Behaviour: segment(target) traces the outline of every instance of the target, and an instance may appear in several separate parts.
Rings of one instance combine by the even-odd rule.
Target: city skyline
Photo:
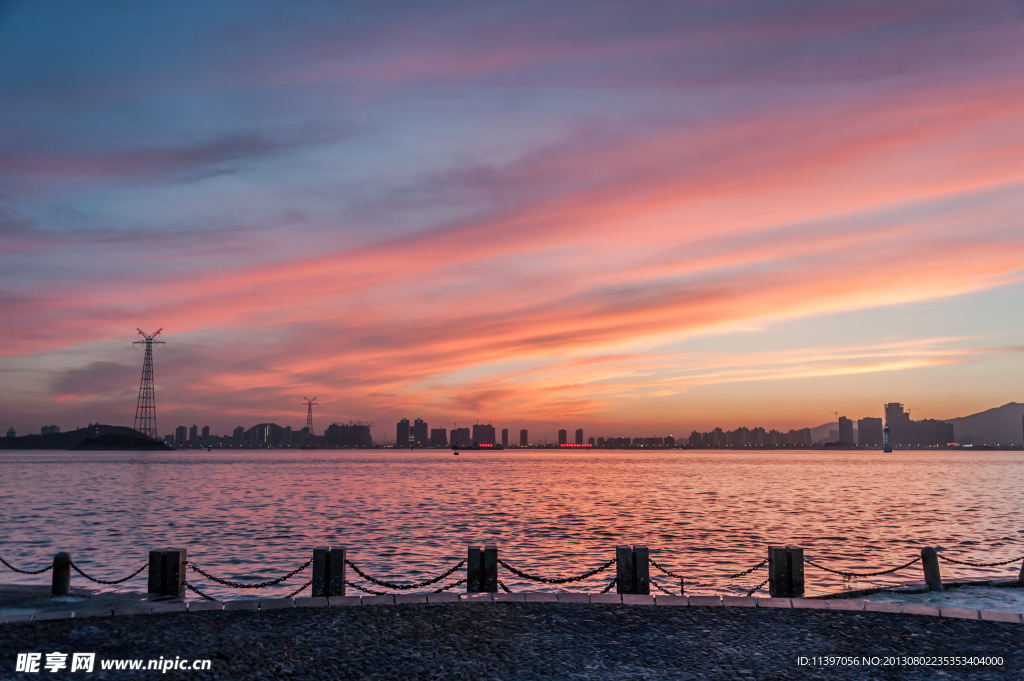
[[[588,10],[530,2],[472,8],[447,2],[395,11],[328,3],[280,13],[256,3],[161,6],[144,15],[122,4],[5,3],[0,17],[0,80],[0,268],[0,424],[29,432],[50,424],[131,423],[142,360],[132,334],[164,329],[154,359],[158,429],[204,420],[223,433],[243,423],[302,423],[301,396],[319,396],[318,420],[394,423],[406,413],[449,428],[499,416],[511,433],[574,430],[663,434],[754,424],[785,431],[827,421],[832,413],[875,417],[888,396],[898,397],[918,419],[949,419],[1022,399],[1024,319],[1006,312],[1024,308],[1024,164],[1024,16],[1014,4],[986,1],[865,6],[766,2],[745,6],[593,3]]]

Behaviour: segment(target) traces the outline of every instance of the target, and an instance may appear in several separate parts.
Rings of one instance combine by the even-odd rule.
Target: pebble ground
[[[1017,679],[1024,678],[1024,626],[920,616],[804,610],[524,603],[458,604],[365,606],[254,612],[220,612],[149,615],[0,625],[0,679],[80,678],[85,679],[287,679],[291,681],[322,679],[617,679]],[[210,672],[139,671],[14,674],[17,652],[97,652],[97,658],[211,658]],[[1003,656],[1004,666],[967,668],[908,666],[800,666],[798,657],[853,656],[948,656],[969,654]]]

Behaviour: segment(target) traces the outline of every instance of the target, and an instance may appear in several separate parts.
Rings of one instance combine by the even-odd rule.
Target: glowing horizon
[[[834,409],[853,419],[880,415],[883,402],[913,404],[915,418],[951,418],[1020,400],[1024,324],[1015,313],[1024,297],[1024,12],[1004,2],[965,2],[814,6],[768,2],[745,5],[650,3],[641,9],[603,3],[488,7],[451,3],[389,11],[332,4],[146,7],[13,4],[0,9],[0,119],[0,385],[0,426],[33,433],[45,424],[131,423],[143,359],[131,347],[134,330],[163,328],[167,347],[154,355],[160,433],[195,423],[223,432],[265,421],[302,427],[301,394],[319,394],[318,429],[334,421],[375,421],[374,436],[386,440],[401,417],[422,417],[433,427],[481,421],[551,439],[559,427],[597,435],[657,435],[742,426],[786,430],[825,423]]]

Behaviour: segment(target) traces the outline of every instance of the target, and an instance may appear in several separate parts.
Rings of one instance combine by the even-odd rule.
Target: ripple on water
[[[941,546],[952,555],[978,563],[1024,554],[1014,519],[1023,503],[1024,454],[1012,452],[851,452],[612,451],[577,454],[555,451],[468,452],[454,461],[448,452],[247,451],[223,453],[131,453],[7,452],[0,454],[0,520],[6,532],[0,554],[17,566],[40,567],[61,549],[83,558],[98,577],[120,577],[136,569],[152,547],[188,546],[189,558],[211,573],[231,580],[254,581],[280,576],[308,560],[313,546],[344,545],[359,568],[382,579],[406,582],[437,575],[463,558],[468,544],[498,543],[501,559],[529,573],[555,578],[585,572],[612,558],[616,543],[647,544],[660,565],[686,576],[687,592],[744,593],[764,579],[762,571],[733,581],[727,577],[763,560],[768,544],[800,544],[815,562],[839,569],[870,573],[906,562],[925,545]],[[599,590],[614,576],[613,568],[590,580],[561,587],[532,584],[502,571],[501,580],[513,590]],[[982,569],[942,565],[951,576],[1002,578],[1015,576],[1019,565]],[[833,590],[845,587],[841,577],[807,568],[808,589]],[[282,595],[305,583],[307,572],[268,592],[245,591],[244,596]],[[917,567],[870,584],[921,581]],[[240,594],[203,581],[200,588],[220,598]],[[654,579],[675,591],[679,584],[652,569]],[[935,480],[957,480],[957,485],[936,486]]]

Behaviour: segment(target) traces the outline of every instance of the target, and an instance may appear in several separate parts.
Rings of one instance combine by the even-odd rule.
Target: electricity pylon
[[[306,403],[308,408],[307,413],[306,431],[307,429],[306,441],[303,445],[308,447],[314,440],[313,432],[312,409],[313,406],[320,406],[315,401],[317,397],[312,398],[312,400],[303,397],[304,403]]]
[[[133,345],[145,344],[145,356],[134,424],[135,430],[154,439],[158,439],[156,423],[155,392],[153,370],[153,364],[152,347],[154,343],[164,346],[164,342],[153,340],[162,332],[162,328],[149,336],[137,328],[138,333],[143,336],[144,340],[134,342]]]

